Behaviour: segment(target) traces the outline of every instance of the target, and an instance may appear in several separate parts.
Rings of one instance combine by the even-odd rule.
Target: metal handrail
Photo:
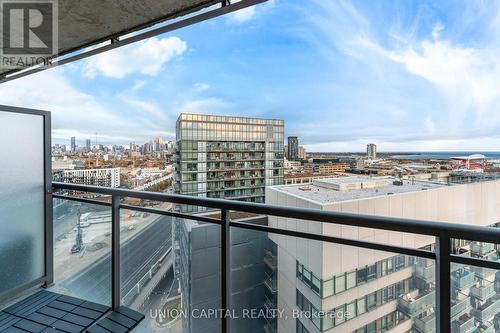
[[[120,293],[120,237],[119,232],[120,218],[119,209],[135,210],[217,224],[221,224],[221,308],[224,312],[230,309],[230,284],[231,278],[230,261],[231,249],[230,231],[231,227],[246,229],[308,239],[402,254],[432,259],[436,260],[436,313],[437,333],[449,332],[451,321],[450,266],[452,262],[500,270],[500,263],[469,257],[464,257],[451,254],[451,242],[453,238],[495,243],[500,241],[500,229],[460,224],[366,215],[254,203],[181,195],[159,193],[95,186],[53,182],[53,188],[81,192],[88,192],[112,196],[112,203],[57,194],[52,195],[58,198],[112,206],[112,304],[114,308],[119,307],[121,302]],[[351,239],[332,237],[320,234],[314,234],[242,222],[230,221],[230,210],[335,224],[434,236],[436,240],[435,252]],[[120,203],[120,199],[126,197],[221,209],[220,218],[211,218],[204,216],[192,215],[152,208],[134,206]],[[222,332],[230,333],[229,317],[224,317],[222,321]]]
[[[500,228],[490,228],[472,225],[409,219],[338,212],[313,209],[245,202],[221,199],[142,191],[86,185],[53,182],[53,188],[95,193],[106,195],[112,195],[157,201],[238,211],[275,216],[293,218],[319,222],[386,230],[411,233],[432,236],[438,236],[445,232],[452,238],[456,238],[495,243],[500,240]],[[67,199],[67,197],[57,196],[58,198]],[[96,200],[97,205],[103,203]],[[85,202],[91,202],[88,198]]]

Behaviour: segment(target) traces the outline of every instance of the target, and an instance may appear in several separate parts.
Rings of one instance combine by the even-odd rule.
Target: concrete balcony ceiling
[[[82,1],[78,0],[59,0],[59,55],[103,41],[150,26],[168,19],[172,19],[203,8],[221,1],[211,0],[166,0],[162,1],[152,0],[109,0],[105,1],[97,0]]]
[[[82,53],[87,53],[89,47],[105,42],[114,42],[115,47],[128,44],[122,42],[120,37],[133,33],[142,34],[144,29],[150,28],[144,38],[156,35],[150,31],[157,28],[152,26],[165,22],[168,26],[170,21],[184,20],[186,15],[186,21],[182,24],[177,24],[170,29],[164,29],[155,34],[167,32],[259,3],[267,0],[245,0],[239,1],[217,0],[127,0],[88,0],[84,1],[78,0],[58,0],[58,51],[52,58],[68,55],[73,58],[73,52],[77,55],[71,61],[83,58]],[[43,65],[43,69],[33,70],[5,68],[0,68],[0,82],[6,81],[51,67]],[[70,62],[69,60],[59,60],[59,64]],[[204,13],[194,20],[193,16]],[[135,37],[134,41],[142,39]],[[105,51],[113,47],[102,49]]]

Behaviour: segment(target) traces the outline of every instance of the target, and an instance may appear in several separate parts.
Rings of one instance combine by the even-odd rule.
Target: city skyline
[[[0,83],[0,148],[4,154],[0,196],[0,332],[183,333],[500,333],[500,44],[500,2],[496,0],[383,0],[261,0],[105,1],[1,0],[4,66],[34,55],[47,66],[1,70]]]
[[[496,150],[425,150],[416,151],[409,150],[395,150],[391,151],[387,150],[380,150],[377,145],[377,151],[383,154],[406,153],[458,153],[470,154],[475,152],[478,153],[494,153],[495,155],[500,154],[500,148]],[[139,146],[151,143],[157,138],[162,138],[166,142],[175,142],[175,137],[171,138],[170,137],[166,138],[159,136],[160,137],[149,138],[144,141],[136,140],[126,143],[115,143],[105,144],[98,142],[97,147],[94,140],[90,147],[95,148],[100,146],[105,147],[110,149],[114,147],[121,147],[127,150],[131,144]],[[323,153],[332,153],[347,154],[351,153],[356,154],[366,154],[366,144],[361,143],[359,149],[350,151],[308,151],[308,153],[314,153],[318,154]],[[70,148],[71,142],[71,138],[61,138],[52,142],[52,147],[61,146],[65,146],[66,148]],[[77,136],[75,140],[76,144],[76,148],[84,148],[87,141],[92,139],[78,138]],[[287,137],[286,137],[284,142],[286,147]]]
[[[286,120],[286,136],[298,135],[308,151],[363,151],[367,142],[376,142],[382,151],[495,151],[500,145],[500,75],[497,39],[500,34],[500,4],[492,1],[462,3],[421,1],[404,3],[393,1],[375,4],[360,1],[325,3],[275,0],[226,16],[97,56],[81,62],[7,83],[0,90],[0,97],[5,103],[45,109],[53,112],[55,143],[70,137],[92,138],[97,130],[104,145],[125,144],[157,136],[174,137],[175,120],[181,112],[276,118]]]

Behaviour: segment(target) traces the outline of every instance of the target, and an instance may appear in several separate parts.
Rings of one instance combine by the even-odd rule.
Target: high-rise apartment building
[[[155,152],[160,152],[164,150],[163,139],[162,137],[156,137],[153,142],[153,148]]]
[[[220,226],[186,219],[176,219],[174,223],[174,233],[176,253],[175,269],[182,295],[182,308],[187,313],[203,312],[207,313],[221,308],[220,285],[220,253],[221,249]],[[233,280],[238,281],[231,286],[231,307],[235,309],[261,309],[269,303],[267,282],[270,269],[264,262],[264,258],[269,258],[271,252],[275,250],[275,246],[269,239],[265,233],[248,230],[234,230],[231,235],[232,239],[231,249],[233,253],[231,267]],[[182,333],[221,333],[221,321],[216,318],[190,317],[182,319]],[[241,333],[263,333],[263,328],[269,325],[267,318],[235,318],[231,322],[231,331]],[[234,216],[235,220],[255,224],[267,224],[266,216],[258,216],[239,219]],[[205,213],[205,217],[211,217],[211,213]]]
[[[131,142],[129,145],[129,148],[130,152],[136,152],[137,150],[137,146],[136,144]]]
[[[86,139],[86,150],[88,153],[91,149],[91,139]]]
[[[152,153],[154,149],[154,145],[153,142],[149,141],[151,142],[146,142],[142,147],[142,154],[147,155]]]
[[[278,333],[308,332],[349,333],[389,332],[396,333],[427,333],[436,331],[436,318],[434,308],[436,303],[435,262],[431,260],[337,244],[271,234],[270,239],[277,244],[277,275],[278,297],[277,308],[290,313],[303,311],[308,314],[294,319],[278,318]],[[427,182],[396,181],[392,178],[359,176],[316,180],[309,184],[270,187],[266,189],[266,203],[351,213],[490,226],[495,226],[500,220],[500,202],[498,194],[499,180],[459,185],[451,185]],[[500,276],[495,270],[451,264],[451,333],[478,332],[497,332],[500,327]],[[269,226],[291,230],[406,247],[434,250],[434,237],[405,233],[274,217],[269,217]],[[455,253],[495,261],[500,261],[498,246],[491,244],[458,240],[453,244]]]
[[[284,124],[283,120],[192,114],[181,114],[177,120],[176,129],[177,160],[176,165],[176,192],[183,194],[205,197],[231,199],[255,202],[264,202],[265,186],[269,186],[283,184],[283,178],[284,158],[283,154]]]
[[[75,152],[76,150],[76,139],[73,135],[73,137],[71,137],[71,152]]]
[[[288,146],[287,144],[288,152],[288,160],[293,161],[298,160],[299,158],[299,146],[298,137],[294,136],[289,136],[288,139]]]
[[[299,146],[298,149],[298,159],[303,160],[307,159],[306,158],[306,150],[303,146]]]
[[[103,168],[101,169],[85,169],[63,170],[62,173],[62,182],[81,184],[88,185],[104,186],[109,187],[120,187],[120,168]]]
[[[284,125],[283,120],[188,114],[181,114],[177,120],[176,133],[177,158],[176,165],[176,191],[182,194],[258,202],[264,202],[265,186],[283,184],[284,155],[283,157]],[[217,309],[221,306],[217,282],[220,278],[219,268],[216,264],[220,250],[220,242],[218,226],[179,219],[174,222],[175,259],[176,275],[179,279],[184,309]],[[264,282],[268,278],[264,269],[264,251],[272,252],[273,248],[267,247],[270,242],[266,234],[246,231],[233,232],[232,250],[242,254],[233,255],[234,263],[232,269],[239,283],[232,288],[233,303],[237,308],[254,309],[262,308],[266,303],[266,290]],[[187,318],[183,323],[183,331],[191,333],[208,332],[220,332],[220,321],[195,318]],[[261,320],[235,320],[232,324],[232,329],[237,332],[248,333],[262,332],[264,326],[270,324],[262,317]],[[248,222],[258,220],[263,217],[248,217]],[[183,206],[182,210],[198,209]],[[268,220],[264,218],[260,223],[265,224]]]
[[[367,145],[367,156],[369,160],[372,160],[376,159],[377,155],[377,148],[375,144],[371,143]]]

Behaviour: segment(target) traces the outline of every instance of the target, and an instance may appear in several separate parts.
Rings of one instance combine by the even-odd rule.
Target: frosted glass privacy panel
[[[44,247],[45,243],[44,236],[44,125],[43,116],[36,115],[7,112],[0,109],[0,255],[0,294],[21,286],[44,276]]]

